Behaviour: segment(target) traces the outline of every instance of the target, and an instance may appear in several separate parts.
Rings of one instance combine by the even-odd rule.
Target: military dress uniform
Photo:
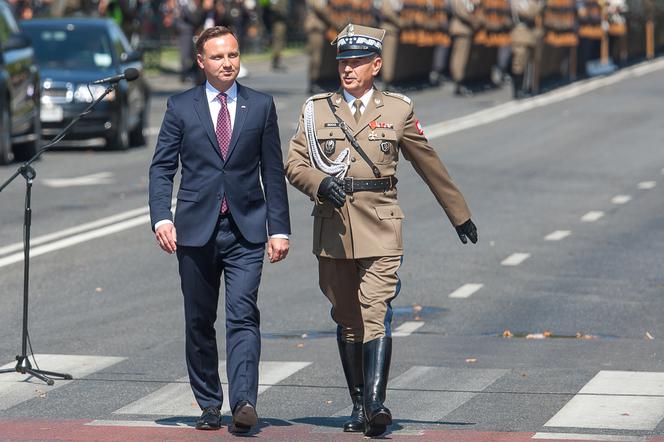
[[[450,33],[453,38],[453,43],[450,64],[450,72],[455,85],[455,94],[460,95],[470,95],[471,91],[463,84],[466,76],[466,69],[470,56],[474,34],[481,25],[481,19],[479,15],[479,0],[451,0],[451,4],[452,18],[450,24]]]
[[[513,0],[512,5],[514,16],[517,20],[516,25],[512,31],[512,62],[513,92],[514,98],[521,98],[535,91],[529,86],[533,84],[532,74],[529,82],[524,82],[524,76],[526,72],[526,67],[530,64],[532,69],[539,61],[539,50],[543,33],[542,28],[537,26],[537,18],[541,15],[544,5],[541,0]]]
[[[352,112],[342,90],[311,96],[303,107],[297,131],[291,140],[286,166],[286,175],[291,184],[314,200],[313,252],[319,259],[319,286],[332,304],[332,317],[337,324],[337,335],[341,359],[354,407],[351,419],[344,427],[345,431],[364,431],[368,435],[380,435],[391,422],[391,413],[383,406],[391,356],[391,301],[399,294],[400,282],[397,273],[403,256],[402,225],[404,214],[397,199],[396,172],[400,154],[412,164],[431,190],[453,225],[458,226],[470,220],[470,212],[463,197],[432,146],[428,142],[414,113],[412,100],[404,95],[373,89],[368,92],[369,98],[357,120]],[[350,31],[362,37],[366,34],[381,41],[385,31],[351,25],[345,28],[337,39],[339,59],[362,45],[344,38]],[[345,203],[339,208],[319,195],[320,184],[331,175],[342,179],[346,196]],[[357,149],[343,129],[344,125],[356,142]]]

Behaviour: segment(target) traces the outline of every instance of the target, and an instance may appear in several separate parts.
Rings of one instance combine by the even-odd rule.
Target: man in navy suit
[[[150,170],[150,203],[151,219],[158,244],[165,252],[177,254],[185,307],[186,357],[191,387],[203,412],[195,427],[199,429],[220,429],[220,411],[223,399],[219,375],[215,323],[222,272],[225,285],[226,335],[226,365],[229,384],[229,404],[233,413],[231,432],[246,433],[257,423],[256,407],[260,350],[259,314],[257,297],[266,245],[270,262],[275,263],[285,258],[289,247],[290,221],[276,111],[272,97],[236,83],[240,67],[239,41],[227,27],[212,27],[203,32],[197,40],[197,62],[207,78],[206,83],[169,98]],[[181,178],[175,218],[171,214],[172,182],[181,162]]]

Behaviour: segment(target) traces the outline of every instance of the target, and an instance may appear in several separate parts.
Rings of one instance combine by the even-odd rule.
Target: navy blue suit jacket
[[[243,237],[251,243],[263,243],[267,241],[267,234],[290,234],[289,210],[276,111],[272,97],[238,84],[236,111],[227,159],[222,159],[210,113],[204,85],[198,86],[169,98],[166,112],[160,131],[150,170],[149,198],[152,226],[160,220],[173,220],[171,209],[173,181],[180,162],[182,166],[180,185],[177,195],[177,206],[174,222],[177,232],[177,245],[199,247],[205,245],[212,236],[222,204],[222,195],[226,195],[229,210]]]

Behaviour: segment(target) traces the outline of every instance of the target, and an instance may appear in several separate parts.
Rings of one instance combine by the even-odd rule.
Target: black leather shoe
[[[387,431],[387,427],[392,424],[392,418],[390,410],[384,405],[391,358],[392,342],[392,338],[383,336],[363,344],[364,391],[364,400],[366,420],[366,424],[364,432],[365,436],[373,437],[381,435]]]
[[[240,401],[235,407],[232,418],[232,425],[230,431],[233,433],[248,433],[251,429],[252,426],[256,425],[258,418],[255,408],[247,401]]]
[[[196,429],[201,430],[216,430],[220,429],[221,423],[221,417],[220,410],[215,407],[208,407],[203,410],[203,412],[201,416],[196,423]]]

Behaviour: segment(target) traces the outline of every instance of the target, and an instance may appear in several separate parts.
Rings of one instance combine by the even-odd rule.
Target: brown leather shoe
[[[258,417],[255,408],[247,401],[240,401],[235,407],[232,418],[232,425],[230,431],[233,433],[239,433],[241,434],[250,432],[252,426],[256,425],[258,421]]]

